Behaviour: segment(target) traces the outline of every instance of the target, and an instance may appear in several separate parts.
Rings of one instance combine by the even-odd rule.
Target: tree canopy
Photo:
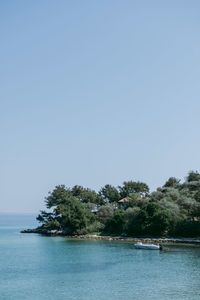
[[[97,192],[91,189],[76,185],[71,188],[61,185],[56,186],[54,190],[47,196],[45,200],[47,211],[42,210],[36,219],[41,223],[40,228],[48,230],[59,230],[66,234],[84,234],[93,232],[107,234],[125,234],[135,236],[144,236],[148,235],[155,236],[200,236],[200,174],[196,171],[190,171],[182,184],[178,178],[170,177],[162,187],[151,193],[147,184],[139,181],[125,181],[122,186],[114,187],[108,183]],[[118,201],[122,198],[126,200]]]

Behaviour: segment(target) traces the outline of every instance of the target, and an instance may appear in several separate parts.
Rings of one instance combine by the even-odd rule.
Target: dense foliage
[[[134,236],[182,236],[195,237],[200,236],[200,174],[191,170],[183,183],[179,180],[173,177],[169,178],[165,184],[154,192],[150,193],[148,185],[142,182],[126,181],[122,186],[114,187],[108,184],[101,188],[99,192],[77,185],[70,189],[62,185],[56,187],[45,200],[48,211],[41,211],[36,219],[42,224],[40,228],[51,230],[59,230],[66,234],[85,234],[89,233],[120,234]]]

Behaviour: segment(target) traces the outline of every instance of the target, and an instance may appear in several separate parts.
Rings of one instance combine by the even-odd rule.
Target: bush
[[[104,230],[105,230],[105,232],[120,234],[123,232],[124,232],[125,222],[125,215],[124,211],[119,209],[119,210],[116,211],[113,216],[107,223]]]
[[[177,225],[175,233],[177,236],[186,237],[200,237],[200,221],[192,221],[184,220]]]
[[[95,222],[82,229],[77,231],[77,234],[85,235],[86,234],[97,232],[101,232],[103,230],[104,226],[103,224],[97,221],[95,221]]]

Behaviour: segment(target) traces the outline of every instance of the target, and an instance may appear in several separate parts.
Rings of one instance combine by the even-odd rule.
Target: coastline
[[[163,238],[135,237],[114,236],[108,236],[88,235],[68,235],[61,231],[55,230],[34,229],[26,229],[19,232],[24,233],[35,233],[43,235],[54,236],[61,236],[66,238],[83,239],[93,239],[98,240],[115,241],[136,242],[152,243],[153,242],[157,243],[170,244],[191,244],[200,245],[200,239],[194,238]]]

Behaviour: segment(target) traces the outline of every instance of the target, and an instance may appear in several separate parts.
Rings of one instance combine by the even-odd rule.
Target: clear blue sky
[[[65,184],[70,187],[77,184],[98,190],[107,183],[117,186],[126,180],[138,180],[146,182],[152,190],[161,185],[172,175],[183,180],[189,170],[199,170],[200,160],[200,1],[165,1],[101,0],[53,1],[49,0],[31,1],[8,1],[0,1],[0,128],[1,132],[0,181],[1,185],[0,212],[38,212],[43,206],[45,195],[58,184]]]

